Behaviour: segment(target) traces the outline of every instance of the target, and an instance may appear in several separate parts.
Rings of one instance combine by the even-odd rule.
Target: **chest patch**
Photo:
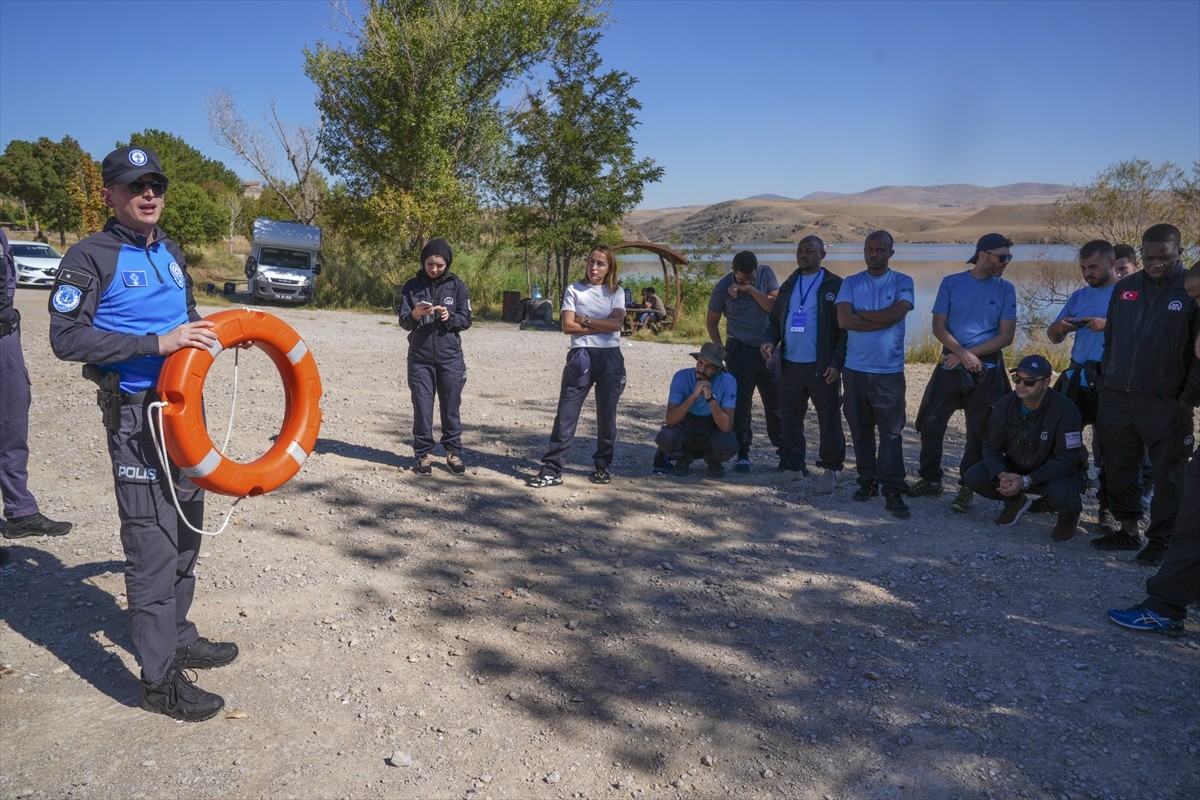
[[[144,287],[148,285],[146,272],[142,271],[122,271],[122,280],[125,287]]]
[[[1067,449],[1076,449],[1083,446],[1081,430],[1074,432],[1065,432],[1065,445]]]
[[[1182,301],[1178,300],[1174,300],[1169,303],[1167,307],[1168,311],[1181,311],[1183,307]]]
[[[1120,299],[1123,301],[1136,301],[1139,295],[1139,291],[1129,290],[1124,290],[1120,295]]]
[[[182,270],[176,262],[172,261],[169,266],[170,273],[174,281],[179,288],[184,288],[185,282]]]

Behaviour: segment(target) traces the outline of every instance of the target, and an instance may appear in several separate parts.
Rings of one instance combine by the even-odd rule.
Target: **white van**
[[[261,300],[300,303],[309,302],[314,296],[315,276],[321,272],[320,253],[322,234],[320,227],[260,218],[254,220],[252,227],[251,253],[246,262],[245,272],[249,282],[249,293],[254,300]]]

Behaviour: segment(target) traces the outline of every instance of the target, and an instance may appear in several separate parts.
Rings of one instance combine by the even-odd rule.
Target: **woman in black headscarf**
[[[416,276],[403,285],[399,310],[399,325],[409,332],[408,380],[413,406],[413,443],[417,474],[429,475],[432,471],[434,441],[432,426],[433,401],[436,393],[440,409],[441,443],[445,451],[448,468],[455,474],[464,474],[465,467],[462,457],[460,407],[466,372],[459,334],[472,324],[470,304],[465,284],[449,270],[454,256],[448,243],[441,238],[431,240],[421,251],[421,267]]]

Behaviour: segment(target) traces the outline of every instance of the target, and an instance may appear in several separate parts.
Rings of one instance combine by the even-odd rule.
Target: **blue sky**
[[[634,0],[614,3],[601,49],[605,64],[639,78],[633,94],[642,102],[637,150],[667,169],[663,182],[647,187],[643,208],[698,204],[768,193],[799,197],[814,191],[855,192],[886,184],[970,183],[989,186],[1025,181],[1082,184],[1114,161],[1137,157],[1189,166],[1200,154],[1200,0],[1156,2],[755,2]],[[303,48],[321,40],[338,41],[343,24],[325,0],[163,0],[159,2],[44,0],[1,0],[0,5],[0,149],[12,139],[75,137],[97,160],[132,132],[154,127],[173,133],[250,180],[253,172],[210,138],[204,99],[222,87],[230,91],[246,119],[261,122],[271,96],[289,123],[315,122],[314,90],[303,71]]]

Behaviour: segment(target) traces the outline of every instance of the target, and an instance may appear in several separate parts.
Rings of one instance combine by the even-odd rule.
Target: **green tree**
[[[173,186],[178,183],[190,183],[202,187],[214,200],[227,192],[240,194],[242,190],[242,181],[236,174],[222,163],[209,158],[177,136],[155,129],[147,129],[139,133],[133,133],[127,143],[118,142],[117,147],[129,145],[147,148],[155,152],[161,161],[163,169]]]
[[[169,236],[183,246],[193,247],[217,241],[222,238],[229,226],[229,208],[210,197],[200,186],[190,183],[171,184],[159,223]]]
[[[66,230],[78,230],[83,218],[82,198],[87,194],[79,189],[84,176],[81,166],[82,159],[90,159],[75,140],[68,136],[56,143],[44,136],[35,142],[11,140],[0,160],[0,180],[8,190],[25,202],[33,215],[42,226],[59,232],[60,245],[66,246]]]
[[[1093,184],[1078,188],[1056,203],[1050,223],[1051,229],[1060,240],[1072,244],[1098,238],[1115,243],[1139,245],[1143,231],[1155,224],[1168,223],[1176,225],[1184,234],[1184,249],[1194,253],[1200,246],[1200,178],[1200,162],[1194,163],[1191,177],[1169,160],[1157,166],[1143,158],[1114,163],[1098,173]]]
[[[321,142],[323,163],[334,173],[345,177],[350,193],[363,199],[362,212],[374,215],[400,238],[419,244],[435,234],[458,239],[470,228],[481,196],[494,175],[507,133],[499,96],[546,59],[560,39],[595,23],[595,0],[446,0],[434,4],[423,0],[366,0],[363,19],[350,19],[349,46],[322,43],[305,51],[305,71],[317,88],[317,105],[322,117]]]
[[[571,281],[571,263],[599,240],[598,232],[616,223],[642,199],[644,184],[661,180],[664,171],[649,158],[637,159],[632,135],[641,105],[630,93],[637,80],[621,70],[600,73],[602,64],[597,47],[601,36],[596,29],[586,29],[561,41],[545,93],[529,96],[527,108],[514,115],[515,142],[505,172],[509,189],[509,223],[521,242],[545,253],[550,296],[557,296]]]

